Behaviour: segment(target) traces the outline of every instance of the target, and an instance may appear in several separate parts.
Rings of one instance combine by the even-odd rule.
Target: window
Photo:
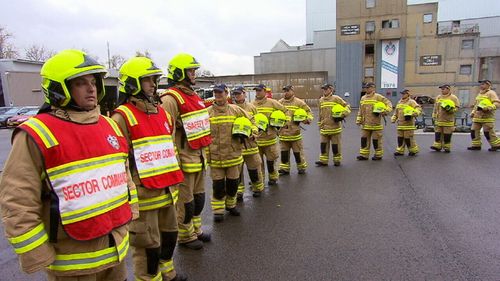
[[[366,0],[366,6],[367,10],[369,8],[374,8],[375,6],[375,0]]]
[[[472,39],[465,39],[467,40],[462,40],[462,49],[473,49],[474,47],[474,40]]]
[[[374,44],[366,44],[365,47],[365,55],[373,55],[374,53]]]
[[[395,19],[391,20],[383,20],[382,23],[382,28],[399,28],[399,19]]]
[[[391,28],[399,28],[399,19],[393,19],[391,22]]]
[[[366,67],[365,70],[365,77],[373,77],[374,75],[374,68],[370,67]]]
[[[432,23],[433,19],[433,14],[431,13],[429,14],[424,14],[423,17],[423,22],[426,23]]]
[[[373,21],[367,21],[365,25],[365,30],[367,33],[374,32],[375,30],[375,22]]]
[[[460,74],[463,75],[470,75],[472,71],[472,65],[468,64],[470,65],[460,65]]]

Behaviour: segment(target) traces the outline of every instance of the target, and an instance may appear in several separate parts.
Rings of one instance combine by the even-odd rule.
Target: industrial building
[[[375,82],[379,93],[384,94],[394,102],[399,99],[398,92],[404,88],[409,88],[416,95],[436,96],[439,92],[438,85],[448,83],[454,86],[454,91],[465,106],[473,101],[478,90],[477,83],[478,79],[490,79],[496,88],[500,82],[500,31],[494,27],[500,25],[500,17],[490,17],[437,22],[438,3],[407,5],[407,0],[336,0],[336,23],[334,26],[331,14],[335,11],[331,6],[332,1],[320,0],[307,0],[306,21],[307,44],[302,46],[290,46],[281,39],[271,50],[254,57],[254,69],[256,74],[284,73],[290,72],[327,71],[327,82],[336,82],[337,93],[350,93],[349,102],[356,107],[362,94],[362,83]],[[319,84],[315,86],[319,95]]]

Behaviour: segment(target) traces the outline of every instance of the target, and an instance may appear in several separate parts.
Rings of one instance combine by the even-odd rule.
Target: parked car
[[[17,113],[24,107],[14,107],[1,114],[0,115],[0,127],[6,127],[8,118],[9,118],[18,114]]]
[[[39,107],[23,107],[17,114],[7,119],[6,126],[9,127],[15,127],[37,114],[39,110]]]
[[[9,106],[11,107],[0,107],[0,115],[5,113],[13,108],[14,107]]]

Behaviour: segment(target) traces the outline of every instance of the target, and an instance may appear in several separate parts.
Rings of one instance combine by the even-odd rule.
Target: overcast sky
[[[292,45],[304,45],[306,39],[305,14],[305,0],[142,0],[87,0],[83,1],[69,0],[2,0],[0,12],[0,26],[4,27],[16,37],[12,41],[23,56],[25,48],[33,44],[37,44],[56,51],[68,48],[86,49],[92,54],[98,56],[101,62],[107,62],[106,41],[110,44],[111,55],[119,54],[127,58],[134,55],[136,50],[148,50],[157,64],[165,68],[170,60],[176,53],[185,52],[193,54],[204,68],[218,75],[225,74],[240,74],[253,73],[253,56],[269,51],[280,38]],[[500,15],[500,0],[440,0],[438,20],[445,20]],[[415,3],[436,2],[427,0],[408,0],[409,4]]]

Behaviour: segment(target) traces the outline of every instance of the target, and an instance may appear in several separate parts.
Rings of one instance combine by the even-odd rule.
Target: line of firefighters
[[[147,57],[133,57],[120,67],[120,105],[109,118],[99,114],[98,102],[104,95],[103,77],[107,71],[83,51],[65,50],[50,58],[41,68],[42,88],[46,98],[39,114],[21,125],[14,132],[12,150],[6,162],[0,184],[0,202],[2,218],[7,238],[18,255],[22,270],[29,273],[45,269],[49,280],[126,280],[127,275],[124,260],[131,245],[135,280],[187,280],[186,276],[175,271],[172,257],[177,243],[195,251],[211,240],[211,235],[202,231],[201,213],[205,204],[204,177],[205,166],[209,165],[213,189],[211,201],[214,221],[223,222],[226,211],[233,216],[238,216],[237,203],[244,193],[243,163],[247,166],[253,197],[260,197],[264,187],[265,170],[268,175],[268,185],[276,185],[279,176],[290,174],[291,150],[299,174],[304,174],[308,165],[304,157],[301,128],[313,120],[311,110],[305,102],[294,95],[294,88],[290,85],[283,87],[284,97],[278,101],[266,97],[265,84],[256,86],[256,100],[252,103],[247,102],[244,87],[236,87],[231,91],[223,84],[214,86],[215,103],[207,109],[192,87],[196,83],[195,71],[201,66],[190,54],[178,54],[169,63],[168,75],[169,88],[157,96],[157,82],[163,72]],[[334,94],[334,85],[326,84],[321,87],[323,95],[319,100],[320,155],[316,166],[328,166],[331,145],[334,166],[339,166],[342,160],[341,145],[342,121],[352,112],[346,101]],[[361,127],[361,147],[357,160],[368,160],[372,142],[375,153],[371,160],[381,160],[383,155],[382,118],[393,110],[391,102],[375,92],[375,85],[368,82],[356,120]],[[481,127],[493,150],[500,149],[500,141],[494,133],[494,111],[500,103],[488,80],[482,81],[473,111],[472,150],[481,149],[480,131]],[[450,152],[455,112],[460,105],[458,99],[450,92],[450,85],[442,85],[434,110],[436,137],[432,149]],[[413,136],[415,117],[421,113],[421,107],[411,98],[409,90],[404,90],[391,121],[397,122],[398,144],[395,155],[403,155],[406,145],[411,156],[419,152]],[[228,95],[232,95],[235,104],[228,103]]]

